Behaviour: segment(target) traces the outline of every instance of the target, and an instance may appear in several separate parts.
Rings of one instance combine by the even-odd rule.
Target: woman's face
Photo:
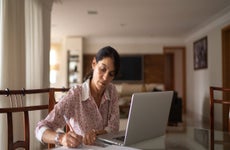
[[[94,69],[92,81],[97,89],[100,90],[104,90],[107,85],[114,79],[115,75],[115,69],[113,61],[114,60],[109,57],[106,57],[104,58],[98,62],[96,62],[96,59],[93,60],[92,65],[93,71]]]

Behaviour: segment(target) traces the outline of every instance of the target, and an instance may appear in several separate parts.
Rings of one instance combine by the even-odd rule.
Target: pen
[[[76,135],[76,133],[73,128],[69,122],[68,118],[64,115],[63,116],[66,123],[72,132],[73,131]],[[83,146],[82,143],[78,146],[82,147]]]
[[[76,134],[73,128],[70,124],[67,117],[64,115],[63,116],[64,118],[66,123],[70,129],[72,131]]]

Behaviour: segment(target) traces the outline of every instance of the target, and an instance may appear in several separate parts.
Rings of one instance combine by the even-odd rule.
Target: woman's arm
[[[60,134],[62,133],[57,133],[50,129],[46,129],[48,130],[45,130],[42,136],[42,141],[46,143],[58,144],[56,142],[58,141],[55,141],[56,136],[59,134],[59,136],[58,140],[61,139],[62,139],[62,138],[64,134],[65,133]],[[62,142],[60,141],[59,141],[60,143]]]
[[[61,137],[65,135],[67,137],[70,135],[72,135],[72,137],[79,137],[75,135],[77,134],[73,134],[70,132],[67,133],[62,135],[63,134],[58,134],[55,132],[58,128],[62,128],[64,127],[66,123],[64,119],[64,115],[68,114],[67,118],[68,117],[69,118],[74,115],[73,113],[75,112],[72,110],[76,108],[71,106],[78,106],[74,104],[73,103],[75,91],[74,93],[74,89],[70,89],[70,90],[65,96],[60,99],[58,103],[54,106],[54,108],[48,115],[45,119],[38,122],[37,126],[35,131],[37,139],[42,142],[55,144],[55,139],[69,139]],[[59,141],[63,146],[63,144],[68,146],[68,141],[66,143],[65,140]],[[56,140],[56,144],[58,144],[58,141]],[[70,138],[69,138],[70,140],[72,139]],[[76,142],[71,142],[74,143]]]
[[[115,132],[119,131],[119,123],[120,119],[119,106],[119,97],[115,86],[113,84],[112,88],[111,93],[111,98],[109,107],[108,124],[106,128],[105,126],[104,130],[108,131],[106,132]]]
[[[77,146],[81,145],[82,141],[82,136],[78,135],[71,131],[67,133],[59,133],[58,131],[58,133],[50,129],[46,129],[48,130],[45,130],[42,137],[42,141],[46,143],[50,143],[54,144],[61,145],[68,147],[79,147]]]

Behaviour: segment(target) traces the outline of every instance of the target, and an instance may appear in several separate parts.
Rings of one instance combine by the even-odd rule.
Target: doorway
[[[223,83],[223,87],[225,87],[230,88],[230,82],[229,78],[230,74],[230,42],[230,25],[222,29],[222,67]],[[223,118],[223,127],[224,130],[228,130],[229,127],[228,127],[226,123],[224,123],[225,121],[229,121],[229,116],[227,115],[229,111],[229,107],[223,106],[223,110],[222,114]],[[230,95],[223,95],[223,98],[226,99],[230,99]]]
[[[173,77],[172,81],[170,82],[173,87],[174,90],[178,92],[178,97],[179,95],[182,99],[182,107],[183,113],[186,113],[186,69],[185,71],[186,64],[185,51],[185,47],[165,47],[164,46],[163,51],[165,55],[172,54],[174,62],[173,73],[172,77]]]

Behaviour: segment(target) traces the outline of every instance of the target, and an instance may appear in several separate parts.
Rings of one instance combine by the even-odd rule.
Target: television
[[[143,73],[144,69],[143,68],[143,56],[137,55],[121,55],[120,58],[120,70],[114,80],[116,82],[121,82],[125,81],[126,82],[142,82],[143,80]]]

